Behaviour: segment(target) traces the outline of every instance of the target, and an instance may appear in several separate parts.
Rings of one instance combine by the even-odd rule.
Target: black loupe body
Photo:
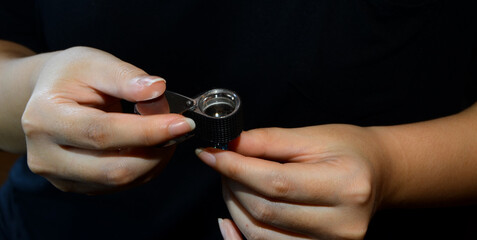
[[[194,120],[196,124],[196,128],[192,134],[214,147],[222,149],[226,149],[229,142],[239,136],[243,128],[243,123],[242,108],[240,98],[235,92],[225,89],[212,89],[200,95],[194,99],[166,90],[165,95],[167,99],[172,113],[179,113]]]

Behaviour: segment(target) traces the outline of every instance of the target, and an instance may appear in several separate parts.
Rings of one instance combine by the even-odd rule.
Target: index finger
[[[312,164],[308,163],[280,163],[252,157],[247,157],[234,152],[211,149],[204,150],[200,149],[195,152],[200,159],[220,173],[234,180],[239,182],[266,197],[288,202],[323,205],[332,205],[336,203],[339,195],[337,190],[347,178],[346,173],[335,163],[331,161],[324,161]]]
[[[76,110],[64,111],[58,111],[59,115],[54,120],[47,123],[57,144],[79,147],[89,149],[106,149],[124,147],[153,146],[167,141],[193,130],[195,126],[193,120],[177,114],[162,114],[147,116],[143,116],[134,114],[114,113],[109,113],[96,109],[77,105],[75,106],[60,106],[62,107]]]

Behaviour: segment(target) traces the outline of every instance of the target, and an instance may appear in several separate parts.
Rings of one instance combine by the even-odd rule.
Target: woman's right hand
[[[193,121],[177,114],[169,114],[165,107],[162,113],[146,116],[122,113],[120,100],[124,99],[133,102],[139,102],[154,99],[157,106],[167,106],[166,99],[161,96],[165,90],[165,82],[162,78],[151,76],[140,69],[105,52],[95,49],[83,47],[76,47],[55,53],[45,63],[37,77],[35,86],[22,117],[22,126],[26,137],[29,168],[35,173],[43,176],[59,189],[63,191],[93,194],[116,191],[145,182],[159,173],[173,154],[174,147],[150,147],[166,142],[194,129]]]

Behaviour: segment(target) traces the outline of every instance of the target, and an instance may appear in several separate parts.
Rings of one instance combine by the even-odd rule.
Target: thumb
[[[138,102],[145,101],[157,98],[163,94],[166,88],[166,82],[163,78],[156,76],[140,75],[128,80],[127,77],[125,81],[120,81],[119,86],[118,84],[120,96],[116,96],[126,100],[134,102]]]
[[[166,80],[160,77],[149,75],[139,68],[118,59],[119,62],[114,66],[110,66],[108,71],[103,72],[108,75],[103,77],[104,80],[97,85],[98,90],[109,95],[132,102],[138,102],[150,100],[158,97],[162,95],[166,88]]]
[[[301,154],[300,150],[307,149],[303,147],[310,143],[303,141],[301,136],[295,133],[293,129],[273,128],[263,128],[261,129],[255,129],[247,131],[243,131],[240,136],[229,144],[229,149],[245,156],[260,158],[278,161],[287,161],[293,158],[298,154]]]
[[[81,68],[80,71],[81,78],[90,86],[99,91],[113,97],[124,99],[128,101],[135,102],[150,100],[162,95],[166,88],[164,79],[160,77],[148,75],[145,71],[110,54],[100,50],[88,48],[74,49],[82,52],[79,55],[82,66],[87,66],[88,69]]]

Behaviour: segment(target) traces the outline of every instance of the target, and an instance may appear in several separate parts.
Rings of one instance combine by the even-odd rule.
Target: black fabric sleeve
[[[37,12],[35,9],[35,0],[0,0],[0,39],[16,42],[29,48],[36,52],[42,52],[45,48],[40,26],[41,26]]]

